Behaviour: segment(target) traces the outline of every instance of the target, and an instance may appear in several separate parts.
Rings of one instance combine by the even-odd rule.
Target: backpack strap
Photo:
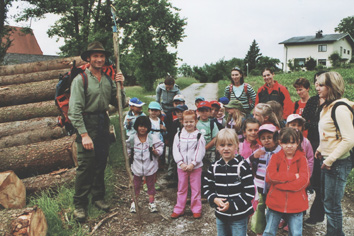
[[[232,82],[229,86],[229,94],[228,98],[230,101],[231,97],[231,92],[233,92],[233,85]]]
[[[84,91],[85,95],[87,95],[88,83],[88,77],[85,71],[84,71],[81,73],[80,74],[82,78],[84,87]]]
[[[238,176],[240,178],[241,177],[240,173],[242,164],[244,163],[244,159],[240,162],[239,163],[237,166],[237,170]]]
[[[153,159],[153,154],[152,150],[153,146],[153,139],[152,135],[148,133],[148,142],[149,146],[150,158],[151,162]]]
[[[296,101],[295,103],[294,110],[293,114],[295,114],[297,109],[298,109],[299,105],[299,101]]]
[[[336,138],[339,139],[339,137],[338,133],[340,132],[338,124],[336,120],[335,113],[336,108],[341,105],[345,105],[352,113],[354,118],[354,112],[354,111],[352,107],[348,104],[342,101],[338,101],[340,102],[336,102],[333,107],[331,113],[331,117],[334,122],[334,124],[336,128]],[[354,124],[354,119],[353,120],[353,126]]]
[[[212,139],[213,130],[214,128],[214,122],[216,122],[212,119],[210,119],[210,127],[211,135],[210,133]]]

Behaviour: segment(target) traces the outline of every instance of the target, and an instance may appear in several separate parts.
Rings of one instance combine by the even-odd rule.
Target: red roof
[[[7,53],[27,54],[38,55],[43,55],[43,53],[34,35],[35,34],[29,34],[31,33],[26,34],[21,31],[22,27],[11,27],[14,29],[10,37],[11,40],[13,40],[11,44],[11,45],[7,51]]]

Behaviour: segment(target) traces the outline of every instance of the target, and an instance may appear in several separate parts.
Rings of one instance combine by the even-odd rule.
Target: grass
[[[63,186],[59,186],[56,191],[49,190],[40,192],[39,194],[32,196],[28,199],[28,206],[38,205],[43,211],[46,217],[48,225],[48,235],[59,236],[67,236],[75,235],[79,236],[88,235],[89,231],[88,227],[84,227],[79,223],[74,220],[73,216],[74,206],[73,202],[74,188],[72,183]],[[115,174],[118,168],[124,167],[125,161],[122,152],[122,146],[119,123],[119,116],[114,114],[111,118],[111,122],[115,127],[117,137],[117,141],[111,145],[108,162],[105,174],[106,192],[106,201],[111,203],[115,194],[114,185],[118,180]],[[147,104],[150,102],[155,100],[155,91],[147,91],[139,86],[132,86],[130,87],[125,87],[126,95],[128,98],[137,97]],[[88,211],[88,220],[94,220],[99,218],[104,212],[89,204]],[[182,89],[198,81],[193,78],[182,77],[176,80],[176,82],[180,87]],[[147,115],[148,113],[147,105],[143,105],[143,110]],[[128,107],[124,110],[127,111]]]

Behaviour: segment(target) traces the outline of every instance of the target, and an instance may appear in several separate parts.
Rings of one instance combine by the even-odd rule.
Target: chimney
[[[318,30],[320,31],[316,32],[316,38],[321,38],[324,36],[322,35],[323,31],[322,30]]]

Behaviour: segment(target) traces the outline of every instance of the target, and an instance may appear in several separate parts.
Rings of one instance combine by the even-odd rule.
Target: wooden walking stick
[[[139,221],[141,220],[140,210],[139,209],[137,200],[135,194],[133,182],[133,177],[131,173],[128,154],[127,151],[125,130],[124,129],[123,110],[122,103],[121,88],[122,84],[118,82],[116,83],[117,87],[118,111],[119,115],[119,120],[121,135],[123,149],[123,153],[125,158],[125,164],[126,170],[128,174],[129,180],[129,186],[131,193],[132,198],[135,204],[136,209]],[[116,13],[115,15],[116,10],[113,5],[111,5],[111,9],[113,24],[114,22],[113,31],[113,39],[114,51],[116,59],[117,74],[118,73],[120,72],[119,55],[119,46],[118,35],[116,19]]]

